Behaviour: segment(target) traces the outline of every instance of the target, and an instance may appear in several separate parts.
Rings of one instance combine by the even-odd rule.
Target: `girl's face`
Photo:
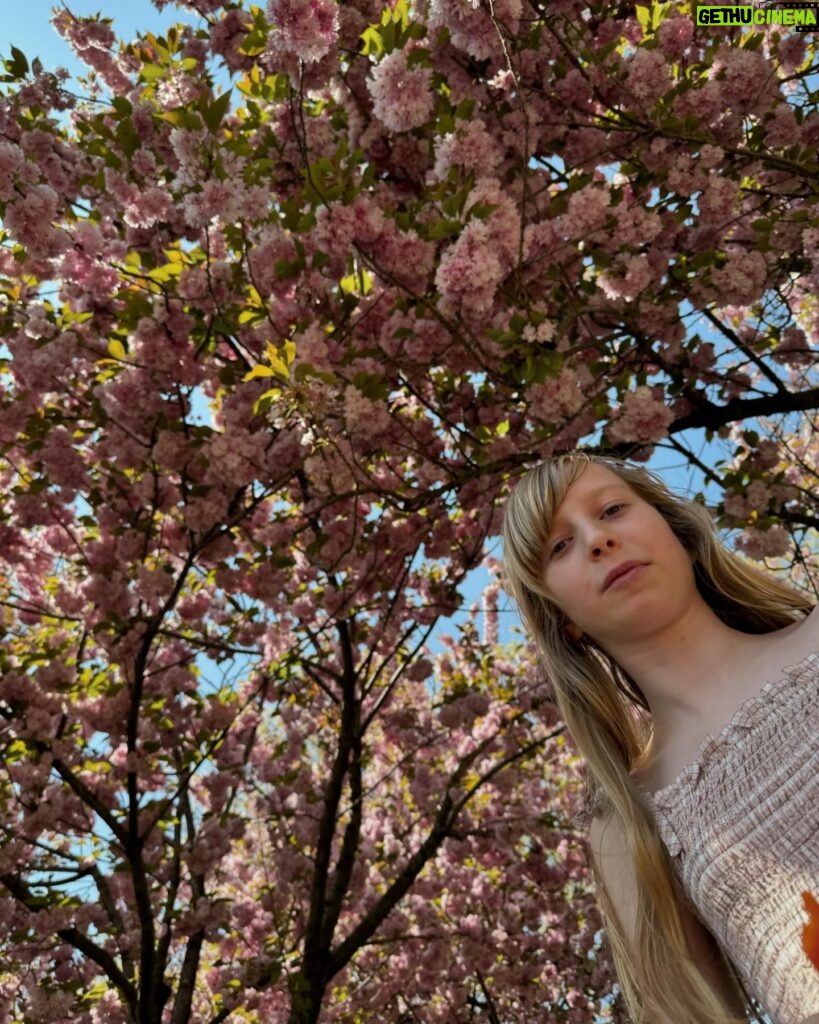
[[[697,595],[692,559],[660,513],[632,490],[614,471],[593,462],[571,484],[555,515],[544,554],[544,580],[549,597],[559,605],[569,621],[568,634],[574,640],[586,633],[607,650],[618,641],[635,639],[662,626],[684,610],[686,603]]]

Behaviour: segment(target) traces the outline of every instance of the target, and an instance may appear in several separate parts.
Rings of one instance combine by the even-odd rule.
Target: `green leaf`
[[[165,77],[168,69],[160,65],[152,64],[144,64],[140,70],[139,77],[146,82],[153,82]]]
[[[431,240],[456,236],[461,231],[461,225],[460,221],[442,218],[427,228],[426,233],[426,237]]]
[[[383,26],[381,32],[385,50],[389,53],[396,49],[397,43],[397,24],[389,19]],[[384,11],[384,17],[389,18],[390,10]]]
[[[286,280],[294,277],[298,275],[304,267],[303,261],[297,260],[278,259],[274,265],[274,274],[278,280]]]
[[[205,123],[212,133],[216,133],[224,117],[230,108],[231,98],[231,94],[229,91],[224,93],[205,109],[202,115]]]
[[[271,366],[263,365],[257,365],[252,370],[247,373],[243,379],[245,381],[261,378],[269,378],[277,375],[275,370]]]
[[[174,262],[169,262],[148,272],[148,277],[153,281],[160,284],[164,284],[168,282],[173,278],[177,277],[182,273],[183,267],[180,263]]]
[[[383,401],[389,396],[389,388],[388,384],[382,377],[364,372],[359,372],[354,375],[352,379],[352,385],[366,397],[372,400]]]
[[[497,204],[492,204],[483,202],[478,202],[471,206],[466,212],[466,219],[475,218],[482,221],[486,221],[493,211],[497,209]]]
[[[267,41],[267,33],[263,30],[259,28],[255,28],[245,36],[244,40],[240,48],[240,52],[249,56],[256,56],[261,53],[266,49]]]
[[[407,0],[397,0],[393,8],[392,15],[393,21],[401,24],[402,28],[406,29],[409,23],[409,12]]]
[[[291,84],[289,75],[285,73],[279,73],[268,77],[265,81],[265,98],[277,101],[287,100],[291,94]]]
[[[122,151],[125,156],[130,158],[140,147],[141,141],[131,119],[125,120],[124,118],[117,126],[116,136]]]
[[[408,54],[407,61],[408,68],[421,67],[429,67],[431,51],[426,48],[419,47],[414,49]]]
[[[672,8],[672,4],[670,2],[666,3],[654,3],[652,9],[652,28],[655,32],[667,16]]]
[[[29,63],[24,53],[15,46],[11,46],[12,61],[6,65],[16,76],[22,77],[28,74],[30,68]]]
[[[456,118],[461,119],[470,120],[473,116],[475,105],[475,99],[471,97],[467,97],[459,103],[454,112]]]
[[[202,126],[199,116],[191,109],[185,107],[182,107],[166,111],[156,115],[162,120],[176,127],[182,127],[189,130],[194,131]]]

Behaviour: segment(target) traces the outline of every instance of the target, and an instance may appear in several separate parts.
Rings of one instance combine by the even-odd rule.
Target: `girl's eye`
[[[623,504],[614,504],[609,506],[604,510],[603,515],[607,515],[610,513],[614,513],[619,511],[623,508]]]
[[[550,554],[552,556],[559,554],[565,545],[567,541],[563,540],[558,541],[552,546]]]

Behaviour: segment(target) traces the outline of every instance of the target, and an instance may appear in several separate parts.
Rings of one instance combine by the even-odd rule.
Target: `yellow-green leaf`
[[[271,377],[275,375],[273,370],[270,366],[259,364],[244,376],[243,381],[246,382],[253,379],[260,378]]]

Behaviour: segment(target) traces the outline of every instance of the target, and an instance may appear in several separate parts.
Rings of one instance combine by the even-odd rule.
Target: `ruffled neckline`
[[[700,743],[695,759],[683,768],[672,782],[653,792],[636,783],[638,787],[653,804],[660,805],[674,802],[674,795],[679,796],[697,783],[706,768],[714,764],[734,746],[738,737],[748,732],[765,717],[770,706],[780,695],[805,675],[807,667],[812,664],[817,664],[817,678],[819,678],[819,652],[813,651],[795,663],[783,669],[780,677],[765,683],[759,692],[743,701],[729,720],[715,736],[708,732]]]

